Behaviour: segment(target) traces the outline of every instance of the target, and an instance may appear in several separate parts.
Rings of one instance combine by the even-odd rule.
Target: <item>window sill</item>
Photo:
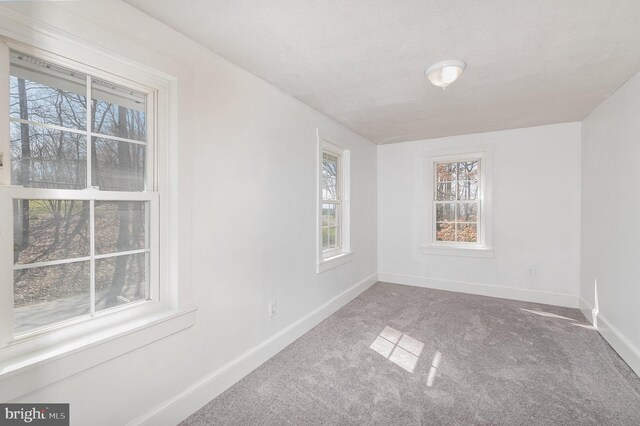
[[[337,267],[351,261],[353,257],[354,251],[345,252],[329,258],[324,259],[317,264],[317,273],[321,273],[323,272]]]
[[[429,255],[463,256],[466,257],[491,258],[495,255],[494,254],[493,250],[489,248],[479,247],[452,247],[428,245],[419,245],[420,254]]]
[[[91,334],[87,334],[14,357],[0,361],[0,400],[8,401],[65,378],[171,335],[194,325],[196,306],[176,311],[162,310],[138,320],[116,325]]]

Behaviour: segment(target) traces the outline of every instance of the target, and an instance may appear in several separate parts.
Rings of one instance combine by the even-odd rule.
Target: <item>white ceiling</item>
[[[233,62],[377,143],[386,143],[580,120],[640,69],[640,0],[306,0],[127,0],[132,4]],[[467,68],[461,79],[445,91],[429,84],[423,73],[428,66],[440,60],[456,58],[467,61]]]

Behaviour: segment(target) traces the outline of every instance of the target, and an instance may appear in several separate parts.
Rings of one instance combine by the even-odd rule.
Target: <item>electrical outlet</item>
[[[536,275],[536,268],[533,266],[529,266],[531,267],[527,268],[526,275],[531,278],[535,277]]]
[[[269,317],[273,317],[276,313],[276,302],[275,300],[268,302],[268,315]]]

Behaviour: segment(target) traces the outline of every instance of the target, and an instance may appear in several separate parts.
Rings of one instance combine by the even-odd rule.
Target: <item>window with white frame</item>
[[[322,232],[321,237],[323,258],[331,257],[340,253],[342,249],[342,201],[343,197],[342,192],[342,154],[325,148],[322,152],[322,182],[321,186],[322,202]]]
[[[487,187],[487,175],[485,171],[490,158],[485,151],[475,153],[465,153],[429,157],[429,179],[431,202],[429,214],[429,243],[427,247],[438,248],[489,249],[490,208]]]
[[[350,248],[350,151],[340,147],[320,138],[319,185],[318,228],[318,272],[337,266],[347,261],[351,253]]]
[[[9,92],[1,95],[9,105],[9,153],[3,155],[4,181],[0,191],[11,203],[10,220],[2,220],[0,231],[12,237],[11,271],[2,275],[12,287],[12,300],[3,300],[0,309],[11,310],[9,330],[4,333],[17,338],[89,320],[138,306],[158,298],[158,254],[157,215],[159,200],[155,175],[154,147],[155,89],[114,76],[106,78],[93,75],[88,67],[76,68],[73,62],[49,55],[45,58],[11,49],[8,72]]]
[[[435,177],[434,199],[435,221],[435,230],[434,241],[439,242],[470,243],[478,243],[478,235],[481,213],[479,195],[479,170],[481,163],[479,157],[460,161],[439,161],[434,163]]]

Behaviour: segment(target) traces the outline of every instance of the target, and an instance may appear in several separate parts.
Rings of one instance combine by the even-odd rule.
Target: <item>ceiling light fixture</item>
[[[432,84],[438,87],[442,87],[444,89],[459,78],[463,72],[466,66],[465,62],[458,60],[444,60],[431,65],[425,72],[426,76]]]

